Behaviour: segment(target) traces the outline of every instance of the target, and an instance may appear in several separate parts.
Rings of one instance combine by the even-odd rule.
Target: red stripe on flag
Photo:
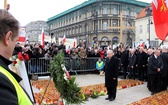
[[[42,34],[41,39],[41,45],[43,49],[44,47],[44,30],[42,28],[42,31],[41,36]]]
[[[74,41],[73,46],[74,48],[76,45],[76,41]]]
[[[62,40],[63,45],[66,41],[65,34]]]
[[[17,41],[21,42],[24,42],[26,38],[24,37],[19,36],[19,40]]]

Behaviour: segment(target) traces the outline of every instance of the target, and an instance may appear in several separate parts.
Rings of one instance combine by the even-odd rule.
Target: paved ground
[[[108,96],[107,95],[105,96],[101,96],[95,99],[89,98],[89,99],[87,102],[86,100],[84,104],[81,105],[125,105],[131,103],[135,101],[137,101],[143,98],[150,96],[150,92],[148,90],[146,86],[146,83],[144,84],[133,87],[119,90],[118,89],[116,99],[113,101],[109,101],[104,99]],[[96,84],[104,83],[104,76],[100,76],[97,74],[87,74],[81,75],[81,74],[76,76],[76,81],[79,85],[80,86],[86,86]],[[41,79],[45,79],[50,78],[48,77],[46,78],[38,78]],[[34,91],[38,91],[38,90],[33,88]],[[119,80],[121,80],[120,77]]]
[[[101,96],[95,99],[89,98],[89,101],[85,101],[85,103],[81,105],[125,105],[135,101],[137,101],[143,98],[150,96],[150,92],[148,90],[146,86],[146,83],[144,84],[133,87],[120,90],[117,91],[117,93],[116,100],[112,101],[105,100],[105,98],[108,96]],[[85,75],[77,75],[77,79],[76,79],[80,86],[85,86],[95,84],[104,83],[104,76],[100,76],[95,74],[87,74]]]

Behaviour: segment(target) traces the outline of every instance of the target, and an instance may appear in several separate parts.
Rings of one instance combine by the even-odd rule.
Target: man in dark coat
[[[112,50],[108,50],[107,53],[107,57],[104,69],[105,73],[105,86],[107,90],[108,97],[105,99],[111,101],[115,100],[116,96],[116,89],[118,81],[118,70],[119,62],[117,58],[116,59]]]
[[[150,92],[151,90],[151,81],[149,77],[150,77],[149,73],[149,69],[147,71],[148,80],[147,81],[147,87],[149,90]],[[150,50],[149,48],[147,52],[148,56],[147,54],[148,58],[148,64],[149,62],[150,55],[151,57],[154,53],[154,50],[150,48]],[[147,67],[149,68],[149,66]]]
[[[132,79],[132,78],[135,79],[135,71],[136,59],[136,55],[134,54],[135,50],[133,49],[130,50],[131,55],[130,53],[128,68],[129,68],[130,76],[129,78]]]
[[[162,49],[162,54],[159,56],[162,58],[163,64],[163,69],[161,73],[161,89],[162,91],[167,90],[167,84],[168,80],[167,82],[168,78],[167,75],[168,77],[168,56],[167,49],[165,48]]]
[[[157,49],[151,57],[150,55],[149,62],[149,73],[150,77],[148,78],[150,78],[151,86],[151,93],[152,91],[151,95],[155,94],[156,93],[160,92],[160,86],[161,80],[160,82],[160,77],[163,67],[163,62],[160,56],[160,51],[158,50]]]
[[[145,73],[147,61],[147,55],[144,51],[144,49],[145,48],[141,47],[139,48],[139,52],[137,56],[137,60],[138,74],[138,79],[143,81],[145,78]]]
[[[125,51],[125,48],[122,48],[121,62],[121,66],[123,71],[124,79],[126,79],[126,74],[129,60],[128,59],[129,53],[126,49]]]

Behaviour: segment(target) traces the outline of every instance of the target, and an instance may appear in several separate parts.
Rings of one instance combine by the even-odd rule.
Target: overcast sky
[[[40,20],[44,20],[47,21],[47,19],[53,16],[66,10],[82,3],[87,0],[7,0],[8,4],[10,4],[10,10],[9,10],[20,22],[23,27],[25,25],[32,21]],[[4,2],[3,1],[5,0],[0,0],[0,7],[2,10]],[[153,1],[151,0],[140,0],[138,1],[142,1],[150,3]]]

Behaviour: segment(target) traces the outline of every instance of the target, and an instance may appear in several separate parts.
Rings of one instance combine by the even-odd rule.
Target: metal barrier
[[[85,71],[95,71],[96,69],[95,70],[96,66],[96,63],[98,59],[99,58],[89,57],[91,58],[83,59],[75,59],[65,58],[65,65],[68,71],[71,72],[76,72],[74,73]],[[53,59],[47,59],[41,58],[39,59],[33,58],[29,60],[27,64],[28,74],[47,74],[51,73],[49,71],[50,61]]]

